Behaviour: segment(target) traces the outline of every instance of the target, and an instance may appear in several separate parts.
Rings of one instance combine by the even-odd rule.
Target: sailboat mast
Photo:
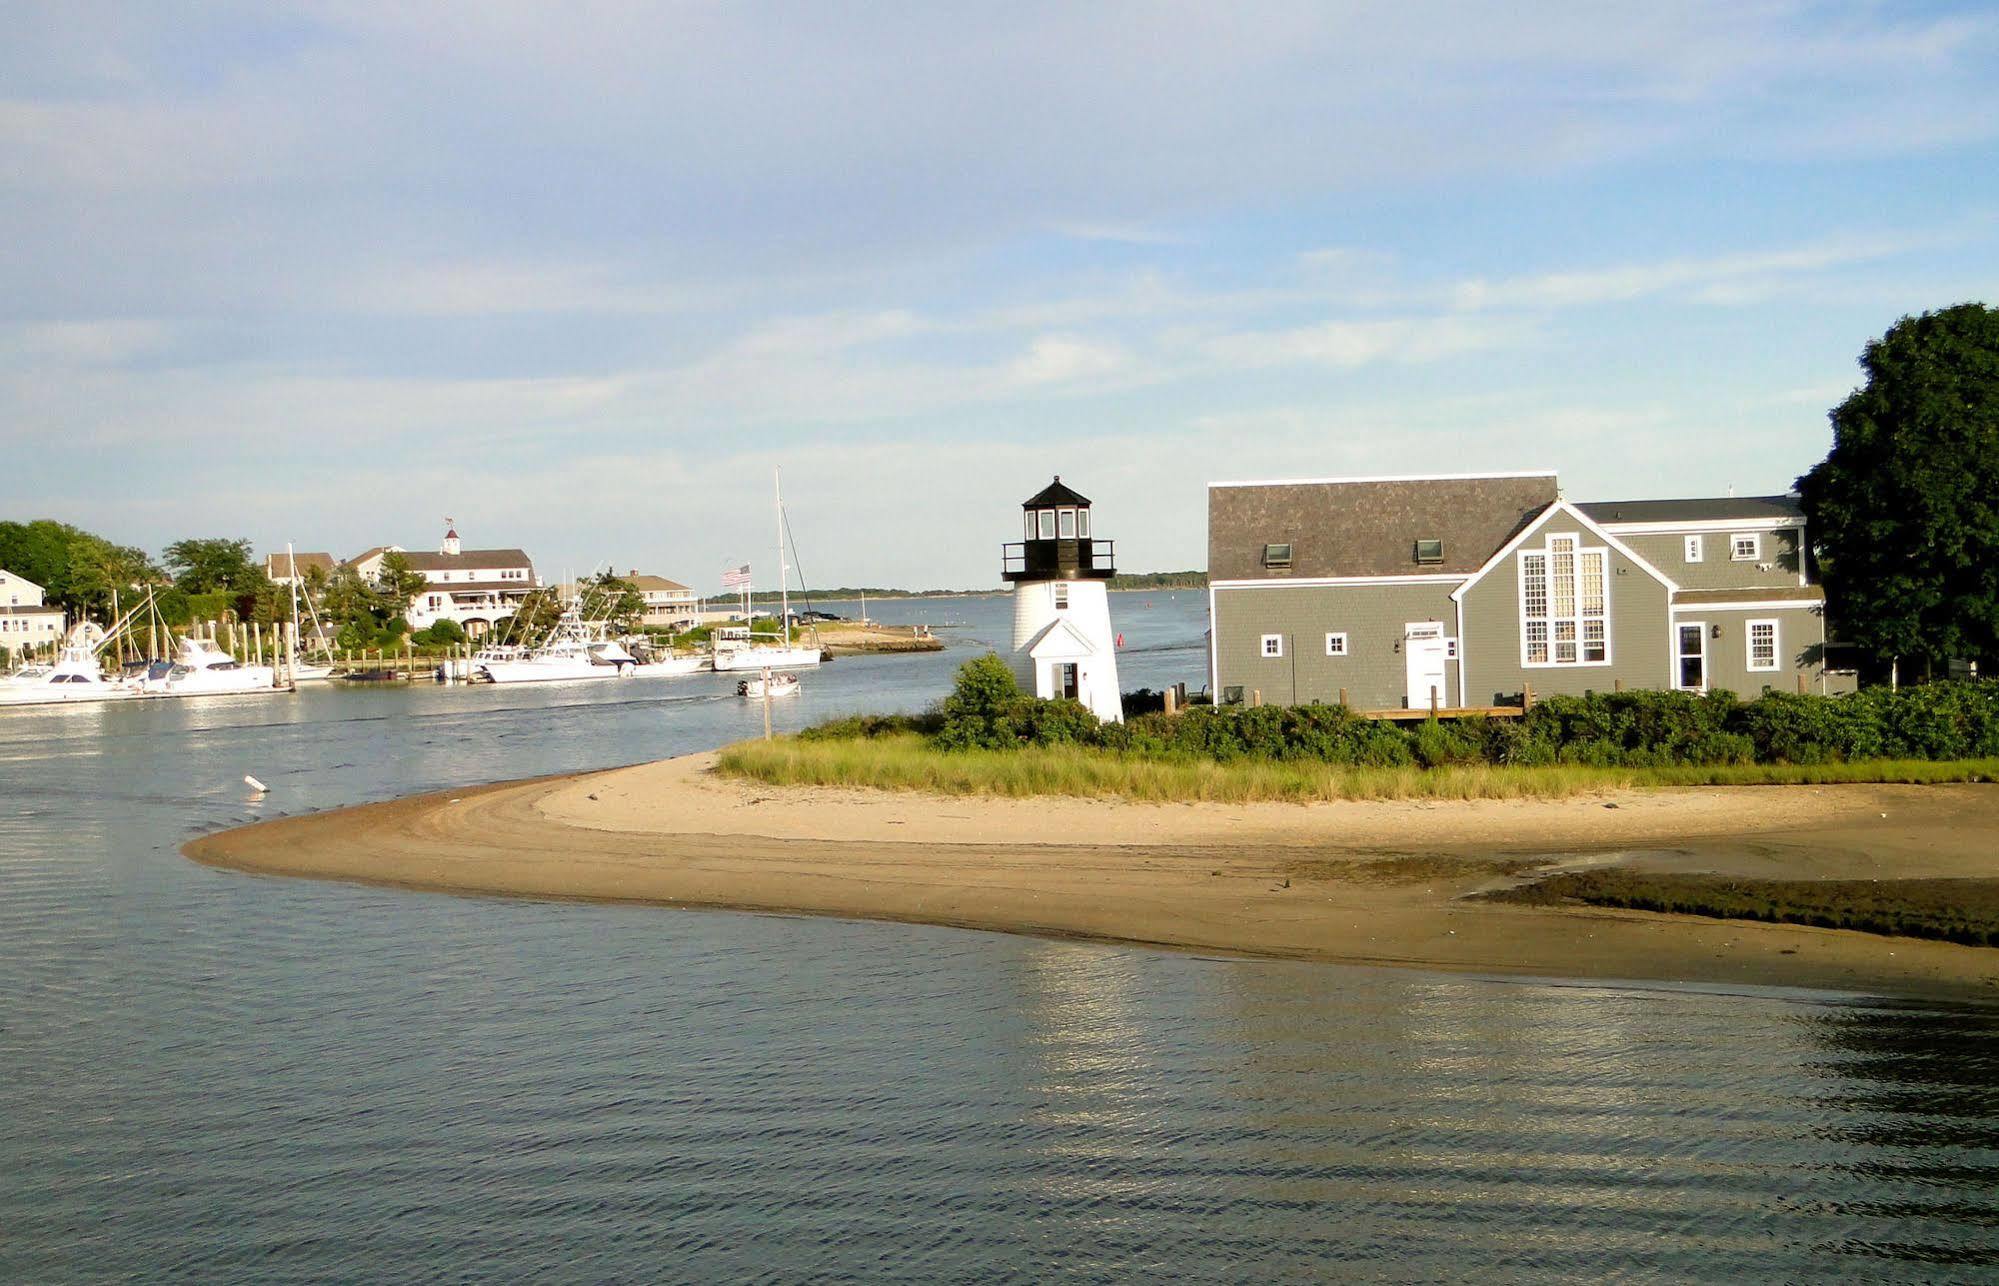
[[[777,552],[780,581],[781,622],[784,645],[788,648],[791,643],[791,630],[788,607],[788,567],[785,561],[785,539],[781,492],[781,469],[774,467],[774,491],[776,515]]]

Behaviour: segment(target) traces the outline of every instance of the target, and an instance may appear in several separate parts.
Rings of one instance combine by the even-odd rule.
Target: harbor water
[[[538,687],[311,688],[293,695],[13,711],[0,715],[0,1279],[67,1280],[1048,1280],[1557,1277],[1939,1280],[1988,1276],[1999,1253],[1999,1009],[1849,996],[1510,979],[1220,959],[900,925],[425,894],[216,872],[177,855],[188,836],[264,817],[505,778],[604,767],[715,747],[760,731],[762,708],[734,697],[734,676]],[[952,645],[944,654],[842,658],[774,709],[780,729],[849,711],[918,708],[941,696],[957,663],[1006,637],[1006,599],[873,602],[877,620],[931,623]],[[1125,687],[1204,682],[1205,594],[1113,595]]]

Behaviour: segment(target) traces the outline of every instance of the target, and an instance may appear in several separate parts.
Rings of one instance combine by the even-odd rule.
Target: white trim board
[[[1802,600],[1763,600],[1732,602],[1700,602],[1670,605],[1673,613],[1715,611],[1758,610],[1814,610],[1823,608],[1826,600],[1820,599]]]
[[[1207,484],[1210,489],[1282,486],[1324,485],[1442,481],[1461,481],[1544,477],[1554,480],[1557,476],[1557,471],[1550,469],[1512,471],[1301,478],[1228,481],[1212,481]]]
[[[1665,586],[1670,593],[1676,593],[1682,588],[1652,564],[1590,518],[1569,501],[1557,500],[1530,521],[1482,566],[1467,578],[1450,597],[1459,600],[1476,584],[1515,553],[1535,531],[1545,529],[1548,520],[1557,514],[1566,513],[1587,529],[1595,533],[1609,546]]]
[[[1377,585],[1457,584],[1465,579],[1464,573],[1306,578],[1282,578],[1210,581],[1210,590],[1285,587],[1312,588]]]
[[[1644,522],[1598,521],[1598,526],[1607,530],[1632,534],[1663,534],[1783,530],[1803,526],[1801,518],[1787,517],[1776,519],[1741,519],[1735,520],[1701,519],[1670,522],[1658,521]]]

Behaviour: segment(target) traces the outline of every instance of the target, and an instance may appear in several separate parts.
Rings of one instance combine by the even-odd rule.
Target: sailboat
[[[788,581],[790,568],[786,561],[786,535],[781,493],[781,475],[774,469],[774,488],[777,528],[777,551],[780,586],[780,632],[756,634],[746,628],[724,628],[715,631],[713,669],[719,671],[794,669],[815,667],[822,663],[823,652],[816,640],[809,645],[794,642],[788,602]],[[746,586],[745,601],[754,601]]]
[[[303,649],[299,609],[300,604],[299,585],[300,579],[292,545],[287,542],[287,561],[291,604],[291,639],[295,649],[284,668],[287,675],[292,683],[330,680],[333,673],[329,652],[327,664],[308,662]],[[308,598],[306,606],[318,628],[316,612]],[[323,638],[323,627],[315,631]]]

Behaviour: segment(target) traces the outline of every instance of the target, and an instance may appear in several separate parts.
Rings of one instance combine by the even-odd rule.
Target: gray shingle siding
[[[1797,586],[1798,581],[1799,533],[1798,529],[1758,530],[1762,550],[1759,560],[1738,562],[1731,559],[1731,531],[1663,534],[1613,532],[1617,537],[1683,589],[1731,589],[1757,587]],[[1703,559],[1697,563],[1686,562],[1684,536],[1697,534],[1703,537]],[[1771,570],[1759,570],[1758,563],[1769,563]]]
[[[1228,688],[1241,686],[1245,703],[1258,691],[1264,704],[1336,703],[1343,687],[1352,706],[1367,709],[1400,708],[1405,704],[1406,660],[1399,648],[1408,622],[1441,621],[1446,637],[1456,635],[1456,608],[1449,596],[1457,581],[1412,584],[1219,588],[1213,591],[1217,700]],[[1285,636],[1284,657],[1268,660],[1260,655],[1261,638],[1268,633]],[[1333,631],[1347,634],[1348,656],[1327,657],[1325,635]],[[1444,704],[1459,705],[1454,664],[1448,666]]]
[[[1635,562],[1610,546],[1608,619],[1609,665],[1525,666],[1521,657],[1519,551],[1513,552],[1464,595],[1465,629],[1461,644],[1469,705],[1509,704],[1530,683],[1537,696],[1612,690],[1620,679],[1625,687],[1669,687],[1668,589]],[[1529,526],[1525,545],[1539,548],[1545,532],[1576,532],[1583,547],[1597,547],[1604,542],[1564,511],[1554,511]]]

